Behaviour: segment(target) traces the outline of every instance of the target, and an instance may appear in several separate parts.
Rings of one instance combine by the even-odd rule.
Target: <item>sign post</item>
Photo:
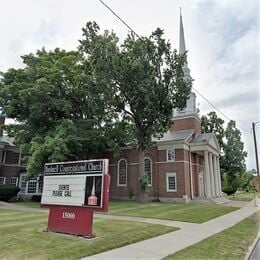
[[[101,160],[95,160],[68,162],[51,163],[45,164],[44,178],[41,205],[50,208],[48,223],[48,230],[50,231],[88,237],[94,237],[92,230],[93,222],[93,211],[108,211],[109,193],[110,177],[108,174],[108,159],[103,159]]]

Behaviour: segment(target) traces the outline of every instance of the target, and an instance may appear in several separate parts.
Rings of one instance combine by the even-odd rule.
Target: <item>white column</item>
[[[18,165],[21,165],[21,151],[19,151],[19,160]]]
[[[213,167],[214,171],[215,185],[215,192],[217,197],[220,197],[219,188],[219,183],[218,172],[217,163],[217,159],[216,155],[213,155]]]
[[[204,176],[205,190],[205,194],[207,198],[210,198],[211,196],[211,188],[210,179],[209,166],[208,151],[204,151],[204,161],[205,165],[204,170]]]
[[[211,191],[212,197],[216,197],[215,188],[215,183],[213,169],[213,164],[212,153],[209,153],[209,167],[210,175]]]
[[[219,183],[219,191],[221,197],[222,195],[222,188],[221,179],[220,170],[219,157],[217,157],[217,171]]]

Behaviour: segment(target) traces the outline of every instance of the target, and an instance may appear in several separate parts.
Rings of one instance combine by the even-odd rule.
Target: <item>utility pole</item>
[[[258,122],[254,122],[252,123],[253,133],[254,140],[255,152],[256,161],[257,173],[258,178],[259,176],[259,165],[258,158],[257,145],[256,138],[255,129],[255,125],[260,122],[259,120]]]

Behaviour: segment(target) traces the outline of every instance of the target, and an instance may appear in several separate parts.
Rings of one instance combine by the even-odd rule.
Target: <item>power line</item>
[[[128,24],[112,10],[108,5],[101,0],[98,1],[100,2],[109,10],[111,10],[109,11],[113,13],[112,14],[116,16],[125,26],[128,26],[126,27],[132,31],[130,32],[132,32],[139,38],[141,38]]]
[[[114,15],[129,29],[139,38],[141,38],[125,21],[118,15],[105,3],[101,0],[98,1],[100,2]],[[192,87],[195,92],[196,92],[208,103],[216,110],[227,119],[230,121],[231,120],[233,120],[227,116],[219,109],[206,98],[198,91],[193,87]],[[252,133],[248,131],[237,124],[238,127],[245,132],[250,134]]]
[[[209,104],[222,115],[227,119],[230,121],[233,120],[227,116],[219,109],[211,102],[205,97],[197,90],[193,87],[191,88],[200,96]],[[244,132],[252,134],[251,133],[251,132],[245,129],[238,124],[237,123],[237,127],[238,127]]]

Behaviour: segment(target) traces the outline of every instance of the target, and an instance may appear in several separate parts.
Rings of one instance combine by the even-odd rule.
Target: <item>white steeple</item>
[[[181,8],[180,9],[180,23],[179,40],[179,54],[184,54],[186,51],[186,47],[184,34],[183,23],[182,19]],[[188,65],[186,62],[183,67],[184,75],[187,80],[191,80],[190,71],[189,67],[188,69]]]
[[[181,54],[185,53],[186,49],[185,40],[184,33],[183,24],[181,10],[180,8],[180,24],[179,39],[179,53]]]
[[[186,107],[182,110],[181,111],[177,110],[174,111],[174,116],[184,116],[197,114],[198,111],[196,107],[196,96],[194,92],[191,92],[188,99],[186,103]],[[180,22],[179,41],[179,54],[184,54],[186,51],[186,47],[184,34],[183,23],[182,19],[181,8],[180,9]],[[183,67],[184,77],[187,81],[192,79],[191,78],[190,73],[190,68],[189,70],[188,65],[186,61]]]

